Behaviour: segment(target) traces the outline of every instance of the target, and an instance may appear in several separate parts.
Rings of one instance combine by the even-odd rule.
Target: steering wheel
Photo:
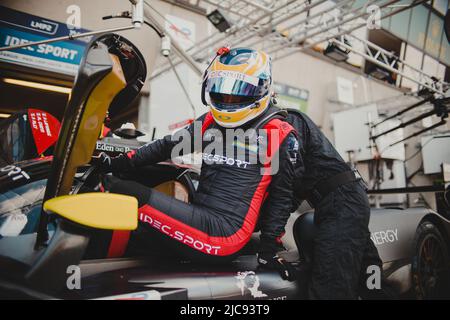
[[[103,175],[99,169],[99,167],[91,163],[90,166],[86,170],[80,177],[74,177],[74,186],[71,194],[76,194],[86,192],[101,192],[101,183]]]

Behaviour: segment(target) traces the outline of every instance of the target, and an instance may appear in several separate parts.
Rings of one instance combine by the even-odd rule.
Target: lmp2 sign
[[[86,45],[90,38],[81,38],[71,41],[62,41],[51,43],[38,45],[0,52],[0,61],[11,63],[53,72],[72,75],[76,74]],[[18,45],[30,42],[39,41],[71,34],[89,31],[84,29],[77,29],[73,26],[32,15],[0,6],[0,47]]]

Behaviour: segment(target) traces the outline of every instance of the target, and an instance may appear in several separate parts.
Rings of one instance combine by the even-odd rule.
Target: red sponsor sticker
[[[54,117],[50,114],[44,111],[37,109],[28,109],[28,115],[29,121],[37,151],[38,154],[42,154],[44,152],[57,141],[60,129],[60,122]]]
[[[195,120],[193,119],[187,119],[170,125],[168,127],[171,131],[176,129],[184,127],[190,124]]]

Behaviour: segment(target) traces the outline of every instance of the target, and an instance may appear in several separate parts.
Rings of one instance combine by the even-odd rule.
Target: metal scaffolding
[[[251,5],[245,4],[247,9],[241,8],[238,13],[252,10],[252,14],[248,15],[245,19],[241,19],[236,13],[236,7],[232,5],[239,2],[235,0],[227,0],[223,1],[217,0],[200,0],[199,3],[208,5],[210,11],[215,8],[221,9],[226,13],[230,14],[230,18],[235,19],[236,23],[225,33],[216,32],[209,36],[196,42],[187,52],[190,55],[198,62],[206,62],[212,55],[215,49],[222,44],[230,44],[241,43],[246,39],[250,39],[254,37],[262,37],[273,29],[277,25],[286,20],[291,19],[322,3],[326,3],[326,0],[309,1],[310,0],[280,0],[272,1],[268,8],[270,8],[269,13],[265,10],[257,9]],[[155,72],[152,77],[152,79],[167,71],[171,68],[167,63],[163,63]],[[181,62],[177,57],[173,57],[174,66]],[[256,0],[251,1],[256,3]]]
[[[353,40],[361,43],[363,49],[359,50],[354,47],[350,46],[342,41],[335,39],[331,40],[350,51],[361,56],[367,60],[387,70],[397,74],[416,83],[421,87],[426,88],[439,95],[444,96],[449,85],[440,79],[437,79],[414,67],[408,64],[403,60],[397,57],[394,53],[386,51],[386,50],[366,40],[350,35]]]
[[[235,24],[225,33],[216,32],[196,43],[186,51],[196,62],[207,63],[214,53],[214,49],[221,45],[228,45],[232,46],[241,45],[262,48],[266,50],[275,60],[283,58],[298,52],[331,42],[336,44],[378,66],[397,74],[418,84],[420,88],[427,88],[439,96],[443,96],[448,84],[410,65],[400,58],[369,41],[356,36],[353,32],[359,29],[369,27],[369,23],[373,23],[374,7],[379,19],[386,18],[424,2],[426,0],[416,0],[408,4],[397,4],[399,0],[370,0],[366,1],[348,0],[331,1],[321,0],[244,0],[199,0],[198,3],[209,11],[220,9]],[[154,72],[152,79],[167,71],[172,67],[166,63],[162,63]],[[174,65],[180,64],[181,60],[176,56],[172,57]],[[351,39],[353,46],[342,39],[344,35]]]

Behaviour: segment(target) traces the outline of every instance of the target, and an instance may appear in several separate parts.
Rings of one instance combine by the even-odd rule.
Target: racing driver
[[[261,266],[277,270],[284,279],[291,280],[295,278],[293,266],[276,254],[282,247],[280,240],[292,208],[294,171],[298,157],[298,141],[293,127],[281,119],[273,117],[272,90],[271,58],[264,52],[246,48],[221,48],[205,72],[202,90],[202,100],[210,107],[210,111],[200,117],[186,129],[181,141],[190,141],[195,150],[203,153],[201,173],[197,190],[192,203],[186,203],[133,181],[123,180],[108,175],[104,185],[110,192],[132,195],[139,200],[139,225],[137,230],[127,234],[119,230],[113,235],[108,252],[111,257],[138,248],[141,252],[155,244],[170,248],[186,257],[207,262],[228,260],[236,256],[249,241],[256,228],[261,231],[258,261]],[[169,159],[180,140],[173,135],[169,135],[152,142],[135,151],[112,158],[102,152],[98,161],[104,172],[123,172]],[[257,134],[256,144],[238,139],[232,133],[238,129]],[[266,149],[264,160],[248,161],[257,154],[261,154],[260,148]],[[222,150],[208,148],[208,144],[212,141],[222,142]]]

